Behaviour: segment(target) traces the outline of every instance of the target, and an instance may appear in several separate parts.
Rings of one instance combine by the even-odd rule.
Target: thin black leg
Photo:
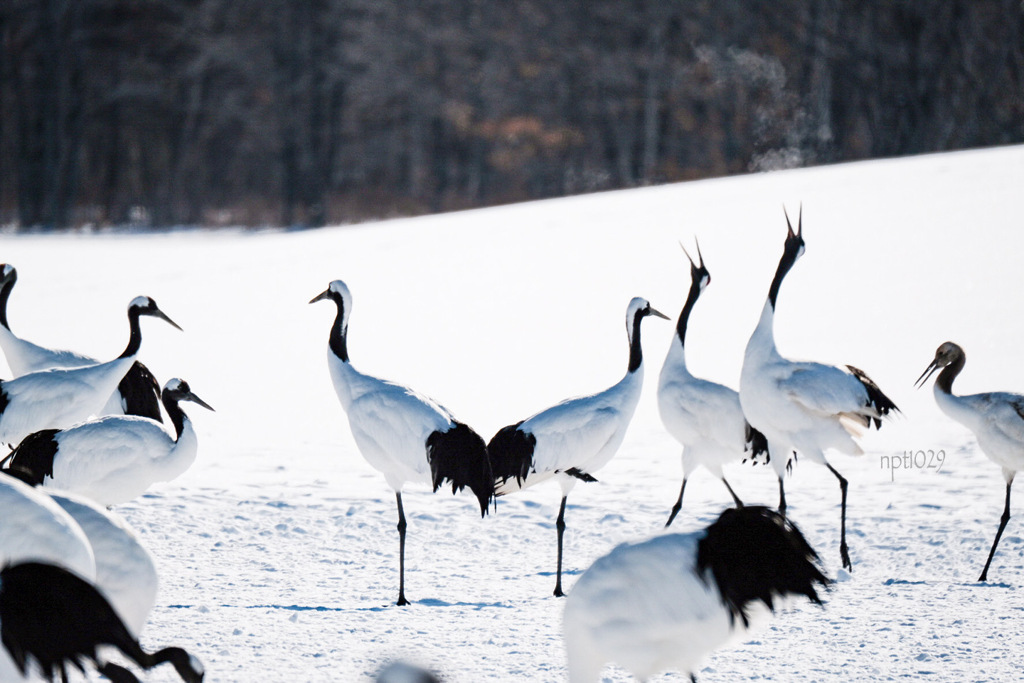
[[[400,542],[400,582],[399,597],[397,603],[398,607],[410,604],[404,593],[404,560],[407,524],[404,512],[401,493],[396,491],[396,498],[399,517],[397,528],[399,532]]]
[[[1002,534],[1010,518],[1010,506],[1012,479],[1006,486],[1006,494],[1004,510],[1000,519],[1000,524],[984,568],[978,580],[980,582],[987,581],[987,574],[996,549]]]
[[[734,501],[735,507],[739,508],[743,507],[743,502],[739,498],[725,478],[723,476],[722,481],[728,490]]]
[[[852,570],[852,564],[849,557],[848,548],[846,540],[846,520],[847,498],[848,482],[842,475],[829,464],[826,464],[827,468],[838,478],[841,489],[841,535],[840,550],[843,567],[848,570]]]
[[[556,523],[558,543],[557,556],[557,572],[556,585],[554,591],[554,596],[559,597],[564,597],[561,582],[563,551],[563,539],[565,527],[564,515],[565,511],[567,496],[563,496],[561,500],[560,511]]]
[[[684,493],[687,481],[685,477],[683,479],[678,498],[671,510],[670,516],[665,525],[666,528],[670,526],[681,508]]]
[[[778,480],[779,484],[779,505],[778,510],[779,514],[785,517],[786,515],[787,505],[785,495],[783,479],[781,475]]]

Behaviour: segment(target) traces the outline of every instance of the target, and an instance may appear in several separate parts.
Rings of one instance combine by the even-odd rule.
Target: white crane
[[[991,461],[1000,466],[1006,483],[1005,504],[996,535],[983,570],[978,580],[985,582],[995,552],[1010,517],[1011,489],[1016,472],[1024,469],[1024,395],[1010,392],[992,392],[958,396],[953,393],[953,382],[965,366],[966,356],[962,348],[953,342],[944,342],[937,350],[933,360],[915,383],[921,387],[935,371],[941,369],[933,388],[935,400],[942,412],[974,433],[983,452]]]
[[[181,328],[162,312],[152,298],[141,296],[133,299],[128,308],[130,331],[129,343],[118,358],[101,364],[71,369],[51,369],[27,374],[11,380],[0,380],[0,442],[14,446],[31,433],[44,429],[62,429],[100,412],[118,385],[135,361],[141,344],[140,315],[159,317],[180,330]]]
[[[816,589],[830,584],[817,565],[817,556],[796,527],[778,513],[757,505],[725,510],[718,520],[704,530],[695,533],[662,535],[641,543],[621,545],[597,561],[579,578],[565,605],[563,624],[570,683],[594,683],[607,662],[617,663],[643,682],[664,670],[679,670],[695,681],[695,672],[713,651],[743,637],[761,618],[774,611],[778,600],[801,595],[818,604],[822,603]]]
[[[328,367],[337,396],[347,416],[353,437],[359,450],[368,463],[383,474],[396,496],[400,550],[398,606],[409,604],[404,592],[405,541],[407,524],[402,501],[402,490],[406,482],[430,484],[435,492],[444,484],[450,483],[453,494],[468,486],[479,501],[481,516],[485,515],[493,498],[494,484],[485,444],[482,438],[467,425],[456,420],[450,411],[429,398],[401,385],[361,373],[352,366],[348,355],[347,334],[353,299],[346,284],[337,279],[308,303],[326,300],[336,303],[337,313],[329,335],[328,352]]]
[[[7,303],[17,279],[17,270],[9,264],[0,264],[0,344],[14,378],[30,373],[55,368],[78,368],[100,364],[100,360],[68,350],[50,349],[20,338],[11,331],[7,317]],[[123,378],[103,409],[103,414],[124,414],[146,416],[161,422],[159,403],[160,386],[148,368],[136,360]]]
[[[678,499],[672,508],[666,527],[670,526],[680,510],[689,475],[697,468],[702,466],[723,482],[738,507],[743,504],[724,476],[723,465],[745,457],[755,457],[767,451],[767,445],[763,435],[748,424],[743,414],[738,392],[721,384],[694,377],[688,369],[686,361],[685,342],[689,317],[696,302],[712,278],[706,268],[698,245],[699,266],[683,248],[691,266],[691,284],[687,298],[678,318],[674,335],[660,373],[657,396],[660,417],[667,430],[684,448],[682,455],[683,477]]]
[[[200,661],[179,647],[164,648],[152,654],[144,651],[100,592],[89,582],[62,567],[43,562],[23,562],[4,566],[0,573],[0,624],[5,658],[10,657],[16,670],[12,673],[9,660],[3,672],[5,681],[20,679],[35,672],[51,682],[58,674],[63,682],[68,680],[68,671],[76,669],[85,672],[87,663],[91,662],[102,675],[123,683],[138,680],[127,668],[98,659],[97,649],[104,646],[115,647],[137,664],[147,670],[169,661],[186,683],[202,683],[204,670]]]
[[[790,461],[788,455],[794,451],[809,460],[824,465],[838,479],[841,490],[841,512],[840,553],[844,568],[852,569],[846,541],[846,511],[848,482],[826,459],[824,451],[831,448],[850,455],[864,454],[854,438],[873,423],[879,429],[882,418],[898,408],[865,373],[851,365],[844,369],[818,363],[789,361],[781,356],[776,347],[773,330],[776,301],[783,279],[804,251],[802,213],[795,234],[787,215],[788,232],[784,249],[759,321],[747,344],[741,375],[740,400],[747,421],[766,436],[771,461],[779,480],[780,502],[779,509],[784,515],[786,508],[783,478]]]
[[[577,481],[594,482],[593,473],[609,462],[621,444],[640,397],[643,379],[643,359],[641,343],[641,322],[649,315],[669,319],[653,308],[647,300],[637,297],[630,301],[627,309],[626,324],[629,347],[629,360],[626,374],[617,384],[596,394],[565,400],[522,421],[499,430],[487,446],[496,481],[495,494],[501,496],[517,491],[553,477],[557,478],[563,492],[556,524],[558,546],[555,596],[564,596],[561,582],[566,499]]]
[[[171,481],[184,473],[194,463],[197,453],[198,439],[191,421],[181,408],[180,402],[190,401],[212,411],[212,407],[193,393],[187,382],[178,378],[167,381],[162,393],[163,405],[175,430],[174,436],[167,432],[163,424],[147,418],[131,416],[109,416],[80,423],[63,430],[41,430],[26,437],[3,462],[6,467],[20,469],[31,474],[33,484],[65,490],[83,495],[105,507],[124,503],[141,496],[153,483]]]
[[[94,584],[105,596],[134,637],[138,638],[156,601],[159,580],[153,556],[141,543],[134,532],[121,517],[86,498],[66,491],[51,490],[47,492],[54,501],[74,519],[84,533],[94,553],[96,569]]]

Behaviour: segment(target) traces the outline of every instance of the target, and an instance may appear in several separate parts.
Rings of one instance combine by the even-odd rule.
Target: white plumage
[[[538,413],[522,422],[505,427],[494,435],[487,447],[496,479],[495,495],[505,495],[553,477],[557,478],[562,490],[562,498],[556,526],[558,533],[558,563],[555,596],[564,595],[561,586],[562,540],[565,526],[564,515],[567,496],[577,481],[596,481],[592,474],[610,461],[621,444],[640,397],[643,379],[643,362],[640,331],[642,319],[650,315],[668,319],[640,297],[631,300],[627,309],[626,324],[630,351],[629,364],[624,378],[608,389],[592,395],[569,399]]]
[[[1024,470],[1024,395],[1010,392],[992,392],[959,396],[952,393],[952,384],[966,364],[966,354],[960,346],[952,342],[945,342],[937,350],[933,361],[919,378],[917,384],[921,387],[936,370],[942,369],[934,385],[933,393],[939,408],[948,416],[974,432],[983,453],[992,461],[1000,466],[1006,483],[1005,504],[998,529],[979,581],[987,581],[987,575],[1002,534],[1010,518],[1011,490],[1016,471]]]
[[[105,406],[121,380],[134,363],[141,344],[140,316],[147,315],[162,318],[176,328],[181,329],[161,311],[152,299],[143,296],[135,298],[129,306],[130,337],[128,345],[119,357],[109,362],[85,367],[67,369],[57,368],[30,373],[10,380],[0,380],[0,442],[13,446],[30,434],[39,430],[65,428],[100,412]]]
[[[47,348],[21,338],[11,331],[7,318],[7,302],[17,280],[17,270],[9,264],[0,264],[0,344],[14,378],[32,373],[55,368],[72,369],[102,364],[100,360],[73,351]],[[159,420],[159,387],[147,368],[136,360],[122,378],[102,409],[100,414],[136,414]]]
[[[76,521],[88,540],[95,558],[96,573],[94,582],[111,604],[134,636],[138,638],[157,599],[158,575],[153,557],[140,542],[134,532],[123,519],[86,498],[66,491],[51,490],[47,492],[54,501]]]
[[[191,421],[178,404],[182,401],[192,401],[208,409],[214,410],[192,392],[188,384],[175,377],[163,388],[163,403],[175,429],[174,435],[167,432],[162,423],[145,418],[130,416],[110,416],[80,423],[63,430],[42,430],[24,439],[9,457],[8,467],[18,467],[33,474],[37,483],[83,495],[106,507],[130,501],[141,495],[154,483],[170,481],[184,473],[194,462],[197,452],[197,437]]]
[[[689,315],[698,298],[711,279],[698,247],[699,265],[687,254],[691,267],[691,287],[677,322],[676,330],[660,373],[657,396],[660,417],[667,430],[684,448],[682,455],[683,478],[678,499],[672,508],[666,527],[670,525],[680,510],[688,478],[696,468],[703,467],[722,481],[738,506],[743,504],[725,478],[722,466],[745,457],[761,453],[765,448],[764,437],[747,423],[741,408],[738,392],[721,384],[698,378],[691,374],[686,363],[685,340]]]
[[[747,344],[741,376],[740,401],[747,420],[766,437],[772,464],[779,479],[780,511],[784,513],[786,508],[783,478],[794,451],[809,460],[826,466],[839,480],[842,498],[840,551],[844,567],[852,568],[845,537],[847,482],[826,460],[825,450],[832,448],[852,456],[864,453],[853,437],[873,423],[879,428],[883,416],[898,409],[863,372],[847,365],[849,371],[818,363],[790,361],[782,357],[776,349],[773,326],[776,299],[782,280],[804,251],[801,222],[795,234],[787,216],[788,232],[783,253],[758,324]]]
[[[407,482],[430,484],[435,492],[444,483],[451,483],[453,493],[468,486],[477,498],[483,516],[493,498],[493,478],[484,442],[472,429],[455,419],[451,412],[431,399],[401,385],[361,373],[348,360],[347,331],[352,305],[352,297],[346,284],[335,279],[327,289],[309,302],[329,300],[336,304],[337,312],[329,337],[328,352],[328,367],[337,396],[346,413],[356,445],[368,463],[383,474],[388,484],[395,492],[399,518],[398,526],[400,541],[400,581],[398,605],[408,604],[404,591],[404,554],[406,522],[402,500],[402,489]]]
[[[13,477],[0,474],[0,507],[5,520],[0,525],[0,566],[10,563],[31,561],[46,562],[64,567],[91,581],[95,579],[96,569],[95,556],[89,541],[77,522],[50,497]]]
[[[566,602],[563,623],[570,683],[593,683],[608,662],[618,663],[642,682],[665,670],[678,670],[695,680],[694,673],[713,651],[743,637],[751,626],[774,609],[779,599],[802,594],[818,604],[816,585],[826,586],[829,582],[819,570],[816,555],[799,532],[780,515],[760,506],[726,510],[716,523],[697,533],[664,535],[644,542],[621,545],[597,561],[579,578]]]

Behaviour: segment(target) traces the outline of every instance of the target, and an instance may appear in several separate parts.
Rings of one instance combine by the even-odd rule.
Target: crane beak
[[[933,373],[939,369],[939,365],[934,359],[929,366],[925,370],[915,383],[915,388],[921,388],[927,380]]]
[[[160,318],[168,323],[172,326],[180,331],[183,331],[181,327],[171,319],[161,310],[158,309],[152,314]]]
[[[307,303],[311,304],[330,297],[330,290],[326,290],[313,298]]]
[[[190,391],[186,397],[193,402],[211,411],[215,412],[214,408]]]
[[[666,320],[670,320],[670,318],[664,314],[657,310],[652,307],[649,310],[649,314]]]

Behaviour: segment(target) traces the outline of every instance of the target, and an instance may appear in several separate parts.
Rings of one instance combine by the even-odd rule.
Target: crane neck
[[[645,316],[642,312],[638,311],[633,319],[629,337],[630,345],[630,349],[628,369],[628,373],[634,373],[641,368],[643,362],[641,340],[641,322]]]
[[[129,341],[126,347],[119,357],[122,358],[128,358],[133,357],[138,354],[141,344],[142,339],[140,322],[140,311],[134,308],[130,308],[128,314],[130,329],[130,336]]]
[[[966,360],[965,355],[959,355],[938,374],[935,385],[938,390],[948,395],[952,395],[952,386],[954,381],[964,367]]]
[[[692,282],[687,299],[680,313],[676,326],[676,335],[679,339],[680,345],[685,347],[685,339],[689,318],[693,308],[702,291],[699,279]]]
[[[776,306],[777,297],[782,283],[784,279],[795,263],[801,252],[800,249],[790,247],[788,242],[787,247],[784,251],[779,263],[769,290],[768,299],[773,310]]]
[[[344,309],[344,302],[340,294],[333,297],[337,307],[337,314],[330,331],[329,340],[329,348],[342,362],[349,363],[349,358],[347,347],[347,332],[346,313]]]
[[[181,409],[178,399],[166,394],[161,397],[161,399],[165,409],[175,429],[175,442],[181,437],[188,419],[182,408]]]
[[[5,283],[0,291],[0,324],[10,332],[7,316],[7,311],[8,301],[16,281],[16,276],[15,276]]]

